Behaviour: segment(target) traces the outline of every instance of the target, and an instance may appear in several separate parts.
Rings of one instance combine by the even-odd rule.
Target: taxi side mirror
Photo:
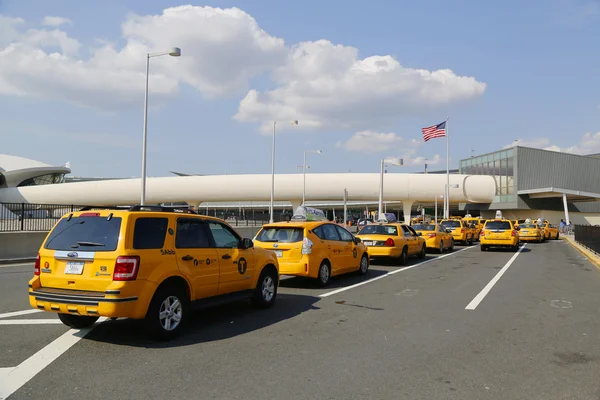
[[[357,237],[354,237],[353,240],[355,244],[357,244],[361,243],[361,239]]]
[[[243,239],[242,240],[240,246],[241,249],[246,250],[244,249],[249,249],[254,247],[254,244],[252,240],[253,239],[245,238]]]
[[[418,236],[422,236],[422,232],[418,232]]]
[[[450,229],[446,229],[446,233],[451,233],[454,232]]]

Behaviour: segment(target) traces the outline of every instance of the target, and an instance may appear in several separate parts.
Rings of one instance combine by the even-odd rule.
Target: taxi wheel
[[[454,251],[454,241],[455,240],[451,239],[451,244],[449,248],[450,251]]]
[[[400,265],[404,265],[407,263],[408,257],[408,250],[406,246],[405,246],[402,251],[401,255],[398,260]]]
[[[169,284],[158,288],[149,306],[145,320],[146,325],[149,333],[154,339],[162,341],[172,339],[180,334],[187,317],[188,307],[188,299],[184,289],[175,284]]]
[[[319,272],[317,280],[320,286],[326,286],[330,279],[331,275],[331,268],[328,262],[327,261],[323,261],[320,266],[319,268]]]
[[[367,254],[364,254],[361,259],[359,270],[359,274],[361,275],[365,275],[368,271],[369,265],[369,258]]]
[[[99,317],[91,316],[82,316],[78,315],[66,314],[59,313],[58,316],[61,322],[67,326],[76,329],[81,329],[86,328],[93,325],[97,321]]]
[[[423,244],[421,252],[418,254],[418,258],[423,259],[426,257],[426,246],[427,245]]]
[[[442,254],[444,250],[444,245],[443,241],[440,241],[440,244],[439,253]]]
[[[486,251],[487,249],[488,248],[484,245],[480,245],[480,250],[482,251]]]
[[[558,240],[559,238],[559,233],[557,233],[555,240]]]
[[[267,308],[273,305],[274,302],[277,295],[277,284],[278,280],[276,268],[272,266],[267,266],[262,272],[258,280],[252,300],[253,305],[260,308]]]

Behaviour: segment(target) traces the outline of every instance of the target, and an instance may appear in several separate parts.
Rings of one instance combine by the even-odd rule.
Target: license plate
[[[274,254],[275,253],[277,258],[281,258],[283,254],[282,250],[274,250]]]
[[[526,234],[529,232],[526,230],[525,230],[520,233]]]
[[[371,241],[365,241],[363,242],[365,246],[372,246],[373,244],[373,242]]]
[[[65,274],[72,274],[81,275],[83,271],[84,266],[84,262],[67,262],[65,269]]]

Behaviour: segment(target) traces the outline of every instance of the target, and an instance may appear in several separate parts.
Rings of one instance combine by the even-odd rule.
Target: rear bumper
[[[453,232],[452,236],[454,241],[457,242],[466,242],[467,240],[467,234],[454,234]]]
[[[518,243],[518,239],[507,240],[485,239],[481,239],[479,243],[483,246],[505,247],[513,247],[517,245]]]
[[[542,239],[542,236],[540,235],[528,235],[524,236],[520,236],[520,240],[523,241],[538,241]]]
[[[367,248],[367,252],[371,258],[399,258],[402,253],[402,249],[397,247],[388,247],[370,246]]]
[[[283,261],[282,259],[278,259],[279,265],[279,271],[280,275],[302,276],[307,277],[312,277],[316,278],[317,276],[319,266],[312,268],[314,272],[311,276],[311,264],[308,257],[304,256],[301,260],[291,262],[289,261]]]

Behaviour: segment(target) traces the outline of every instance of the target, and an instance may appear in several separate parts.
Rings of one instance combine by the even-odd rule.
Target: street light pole
[[[396,165],[399,166],[403,165],[403,160],[395,158],[393,159],[381,159],[380,179],[379,188],[379,202],[378,215],[377,219],[380,220],[382,219],[383,211],[383,193],[384,173],[384,169],[386,161],[392,165]]]
[[[147,168],[146,158],[147,152],[147,114],[148,104],[149,82],[149,62],[151,57],[156,57],[165,55],[169,55],[175,57],[179,57],[181,54],[181,48],[174,47],[166,51],[146,54],[146,74],[145,91],[144,114],[142,149],[142,161],[141,184],[141,188],[140,205],[145,205],[146,197],[146,190]]]
[[[302,205],[305,205],[306,191],[306,171],[307,167],[306,162],[306,158],[307,150],[304,150],[303,155],[303,188]],[[316,150],[314,151],[310,151],[318,154],[322,154],[322,150]]]

